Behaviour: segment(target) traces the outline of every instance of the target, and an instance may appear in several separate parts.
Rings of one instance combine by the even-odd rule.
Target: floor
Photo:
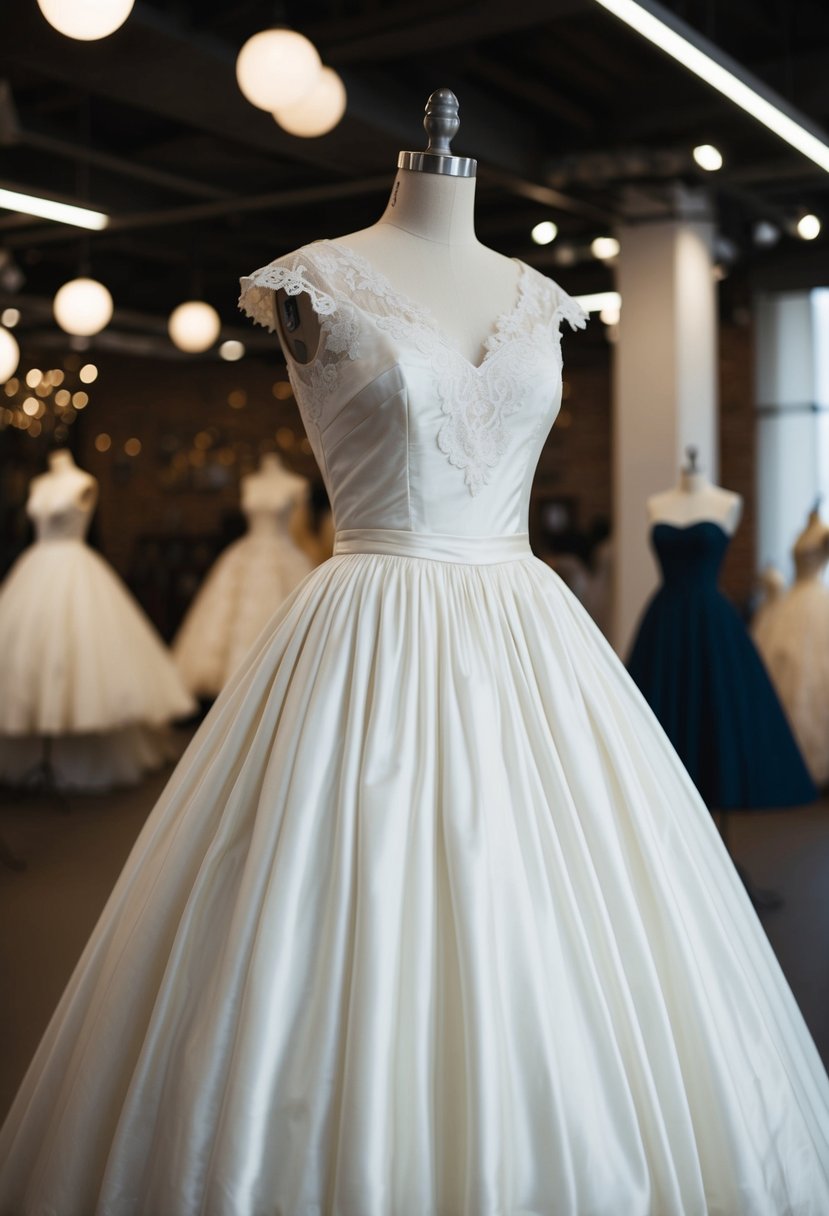
[[[163,771],[137,788],[103,796],[72,797],[65,802],[35,797],[0,800],[0,835],[26,863],[26,870],[17,873],[0,866],[0,1117],[5,1113],[32,1053],[136,836],[169,774]],[[829,1067],[829,800],[807,810],[732,816],[729,828],[733,854],[748,869],[757,886],[775,888],[784,898],[783,908],[763,915],[763,923],[823,1057]]]

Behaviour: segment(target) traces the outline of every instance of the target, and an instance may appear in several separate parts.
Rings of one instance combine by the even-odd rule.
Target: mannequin
[[[797,579],[820,578],[824,567],[829,557],[829,526],[822,519],[820,513],[820,500],[818,500],[808,516],[807,523],[795,542],[793,554]]]
[[[274,513],[285,507],[293,509],[297,502],[307,497],[308,483],[306,479],[286,469],[277,453],[271,452],[262,455],[258,470],[241,478],[241,506],[248,519],[252,530],[263,527],[273,527]]]
[[[36,527],[37,539],[17,560],[0,589],[0,780],[61,789],[104,789],[137,781],[147,770],[159,766],[177,752],[166,725],[195,709],[160,638],[106,561],[86,544],[85,537],[97,498],[97,480],[77,466],[68,450],[51,452],[48,471],[34,479],[26,508]]]
[[[98,488],[96,479],[76,465],[71,452],[66,449],[57,449],[48,454],[49,471],[32,479],[26,511],[33,520],[73,507],[89,510],[93,508],[97,499]]]
[[[796,577],[788,591],[761,607],[752,625],[755,640],[786,710],[814,781],[820,788],[829,784],[829,589],[823,578],[829,555],[829,526],[822,520],[817,502],[793,548]]]
[[[398,170],[385,211],[376,224],[338,238],[335,242],[359,253],[403,295],[426,309],[443,328],[447,340],[473,364],[481,362],[484,340],[491,334],[495,318],[513,307],[518,290],[519,268],[515,260],[497,253],[478,242],[474,224],[476,161],[451,155],[448,142],[458,129],[457,100],[448,88],[433,92],[427,105],[424,126],[431,137],[425,153],[400,152]],[[309,362],[317,347],[320,326],[306,294],[290,298],[280,289],[276,308],[280,338],[300,364]]]
[[[312,568],[308,556],[295,542],[292,535],[293,515],[304,509],[309,490],[307,479],[287,469],[275,452],[263,454],[258,470],[242,478],[240,490],[242,509],[248,521],[248,531],[219,555],[190,606],[173,643],[173,655],[183,680],[193,696],[215,698],[243,659],[271,617]]]
[[[742,514],[742,498],[738,494],[713,485],[697,464],[697,449],[689,446],[686,450],[687,464],[681,469],[678,485],[674,489],[654,495],[646,503],[651,524],[664,523],[682,527],[705,521],[717,523],[730,537],[735,532]]]

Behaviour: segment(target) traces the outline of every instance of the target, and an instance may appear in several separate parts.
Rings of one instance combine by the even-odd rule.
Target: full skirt
[[[226,684],[275,612],[311,569],[309,558],[288,537],[270,533],[259,535],[253,532],[232,543],[217,559],[192,603],[173,643],[174,658],[187,687],[196,696],[215,697]]]
[[[192,712],[194,706],[160,637],[109,565],[81,540],[57,540],[36,542],[19,557],[0,589],[0,736],[51,736],[101,734],[136,725],[160,726]]]
[[[814,780],[820,787],[829,784],[829,587],[814,578],[798,582],[783,596],[762,610],[753,629],[755,640],[791,722],[797,739]]]
[[[793,998],[703,803],[643,699],[591,621],[553,573],[533,558],[484,567],[359,553],[332,558],[298,588],[212,709],[149,818],[35,1056],[0,1136],[1,1216],[620,1216],[825,1216],[829,1209],[829,1083]]]

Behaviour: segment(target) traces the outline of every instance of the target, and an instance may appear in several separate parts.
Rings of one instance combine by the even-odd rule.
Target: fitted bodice
[[[52,477],[48,474],[41,478],[36,479],[26,507],[27,513],[33,523],[37,541],[74,540],[82,541],[85,537],[96,505],[96,492],[91,479],[81,489],[76,485],[70,493],[56,493],[54,486],[49,484]]]
[[[330,241],[320,241],[283,257],[242,280],[241,306],[256,322],[275,329],[275,290],[282,289],[289,295],[307,294],[321,326],[318,348],[308,363],[299,365],[288,353],[288,372],[311,444],[325,481],[338,530],[381,529],[467,537],[503,536],[526,532],[531,482],[540,451],[561,405],[560,319],[566,318],[574,329],[585,325],[585,313],[554,282],[520,262],[516,301],[494,323],[477,366],[453,347],[429,312],[404,297],[358,253]]]
[[[689,525],[679,526],[663,522],[656,523],[651,530],[651,542],[660,566],[664,588],[669,591],[708,590],[715,588],[722,562],[731,539],[720,525],[712,521],[704,520]]]

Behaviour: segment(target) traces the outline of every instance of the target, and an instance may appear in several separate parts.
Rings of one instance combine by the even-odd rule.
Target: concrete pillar
[[[829,492],[829,360],[826,349],[829,332],[829,291],[820,290],[761,294],[756,301],[755,390],[758,413],[758,487],[757,548],[759,564],[774,563],[789,579],[793,574],[791,548],[818,496]]]
[[[621,246],[617,269],[617,286],[622,298],[619,338],[615,348],[613,396],[615,598],[614,643],[621,654],[626,654],[640,613],[657,580],[657,570],[648,543],[648,528],[645,505],[648,496],[675,485],[687,445],[698,448],[700,464],[714,481],[718,474],[716,285],[712,273],[713,224],[699,198],[679,199],[676,218],[629,223],[617,231]]]

